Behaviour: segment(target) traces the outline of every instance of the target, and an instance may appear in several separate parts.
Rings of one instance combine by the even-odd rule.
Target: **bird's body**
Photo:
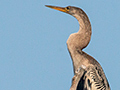
[[[102,68],[100,64],[92,57],[86,53],[82,51],[82,53],[78,51],[76,51],[76,55],[74,56],[73,61],[74,63],[72,64],[76,65],[73,67],[76,68],[75,75],[73,78],[73,86],[72,84],[71,88],[73,88],[75,89],[71,89],[69,90],[110,90],[110,88],[107,80],[104,73]],[[74,87],[74,82],[77,83],[77,86],[75,86]],[[76,78],[80,80],[78,81],[75,79],[74,78]],[[83,72],[80,70],[83,69]],[[81,75],[79,78],[79,74]],[[78,88],[76,89],[75,88],[75,87]],[[74,61],[75,60],[77,61]]]
[[[65,8],[53,6],[48,6],[48,5],[46,6],[63,12],[64,12],[69,14],[73,16],[78,20],[80,27],[79,31],[70,35],[67,41],[67,46],[72,59],[74,71],[74,76],[72,81],[72,85],[70,89],[71,90],[110,90],[110,89],[109,85],[102,68],[98,62],[92,57],[86,53],[82,51],[89,43],[91,38],[91,25],[88,17],[85,12],[81,9],[76,7],[70,6],[69,6]]]

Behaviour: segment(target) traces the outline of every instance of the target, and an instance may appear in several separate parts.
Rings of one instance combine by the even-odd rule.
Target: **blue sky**
[[[110,84],[112,90],[119,90],[120,88],[119,82],[120,80],[119,76],[120,74],[120,34],[120,0],[94,0],[90,1],[80,0],[71,0],[67,1],[63,0],[62,1],[52,0],[1,0],[0,3],[0,90],[57,90],[69,90],[71,84],[71,80],[73,76],[73,70],[72,63],[71,59],[67,50],[66,42],[70,34],[78,31],[79,27],[77,20],[73,17],[64,13],[54,10],[48,8],[43,5],[48,5],[69,6],[67,5],[77,6],[81,8],[86,12],[90,19],[92,27],[92,38],[90,44],[83,50],[95,58],[102,66]]]

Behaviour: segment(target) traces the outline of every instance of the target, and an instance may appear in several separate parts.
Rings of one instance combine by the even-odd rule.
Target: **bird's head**
[[[73,6],[61,7],[48,5],[44,5],[47,7],[57,10],[64,12],[73,16],[77,18],[76,16],[79,14],[81,16],[82,15],[86,15],[84,11],[81,9]]]

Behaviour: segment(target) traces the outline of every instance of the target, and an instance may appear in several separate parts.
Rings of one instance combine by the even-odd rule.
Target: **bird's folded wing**
[[[72,79],[72,84],[70,90],[77,90],[78,83],[82,85],[81,86],[80,89],[83,85],[82,84],[84,84],[84,80],[82,80],[85,75],[86,71],[82,68],[80,68],[78,72],[79,73],[76,73]],[[80,90],[82,90],[81,88]],[[82,82],[79,82],[80,81]]]
[[[100,75],[105,73],[100,73],[103,72],[103,71],[98,70],[92,66],[90,67],[89,67],[85,69],[81,68],[77,74],[75,74],[75,77],[74,75],[72,85],[70,89],[71,90],[110,90],[109,85],[108,87],[108,83],[105,77],[102,77],[106,75]]]

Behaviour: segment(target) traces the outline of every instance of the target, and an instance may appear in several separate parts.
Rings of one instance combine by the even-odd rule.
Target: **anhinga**
[[[101,66],[95,59],[86,53],[82,51],[89,43],[91,38],[91,25],[88,17],[85,12],[81,9],[77,7],[72,6],[62,7],[46,5],[46,7],[47,7],[58,10],[64,12],[73,16],[78,20],[80,27],[79,31],[70,35],[67,41],[67,46],[72,59],[74,71],[74,76],[72,81],[72,85],[70,89],[71,90],[110,90],[110,88],[108,82]]]

